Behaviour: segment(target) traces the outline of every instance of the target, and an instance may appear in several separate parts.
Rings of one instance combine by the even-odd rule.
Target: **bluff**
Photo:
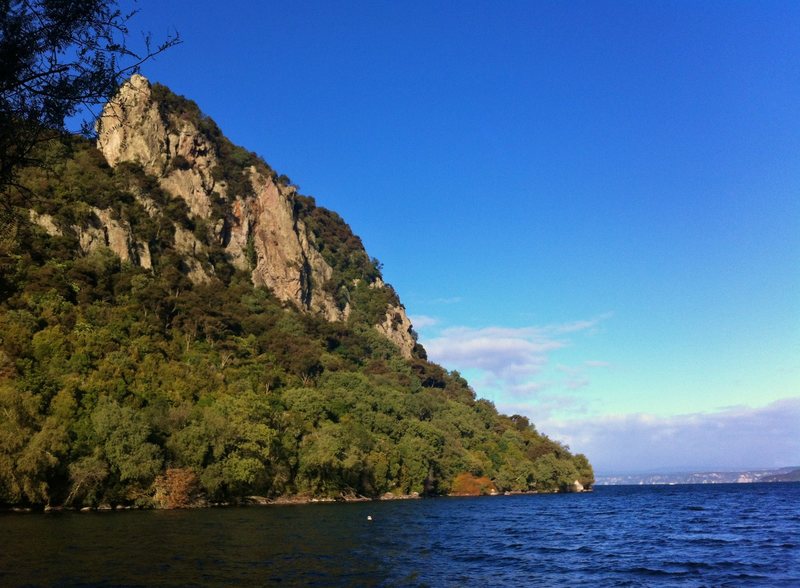
[[[538,432],[525,417],[500,415],[489,401],[479,399],[461,376],[428,361],[396,292],[382,278],[379,265],[340,216],[318,205],[256,155],[231,143],[194,102],[135,75],[102,110],[94,143],[80,136],[54,137],[39,147],[36,163],[20,172],[20,185],[1,194],[14,214],[0,243],[0,505],[100,505],[181,506],[258,495],[268,497],[462,493],[478,487],[502,491],[565,491],[594,482],[588,460]]]
[[[387,289],[374,270],[352,279],[354,283],[334,279],[336,262],[321,251],[323,235],[310,229],[317,225],[311,217],[314,209],[298,198],[295,187],[284,181],[260,160],[230,144],[213,122],[202,115],[194,104],[179,98],[160,85],[155,91],[142,75],[134,75],[105,107],[98,123],[98,148],[113,168],[124,162],[138,164],[145,173],[158,179],[159,186],[172,197],[185,201],[192,217],[206,224],[209,237],[221,244],[225,253],[237,269],[250,271],[253,284],[269,287],[279,299],[291,302],[303,311],[317,313],[330,321],[345,320],[351,312],[350,289],[361,287]],[[397,346],[405,357],[411,357],[415,344],[409,319],[394,292],[386,292],[391,301],[375,326]],[[189,276],[194,282],[212,281],[214,274],[213,267],[203,261],[209,255],[204,241],[179,230],[176,234],[177,245],[190,269]],[[368,260],[360,241],[347,234],[356,250],[352,254]],[[116,249],[122,257],[147,262],[147,256],[129,256],[127,244]],[[349,233],[349,228],[342,226],[340,232]]]

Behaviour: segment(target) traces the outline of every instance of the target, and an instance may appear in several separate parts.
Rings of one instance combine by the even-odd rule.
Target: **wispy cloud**
[[[592,368],[599,368],[610,367],[611,364],[609,362],[598,360],[588,360],[584,362],[585,366]]]
[[[411,315],[409,317],[415,329],[422,329],[433,326],[439,324],[440,320],[434,317],[429,316],[425,315]]]
[[[431,359],[449,368],[464,371],[470,370],[479,372],[477,382],[473,382],[480,393],[480,386],[483,385],[513,396],[527,395],[540,392],[547,384],[537,379],[549,363],[552,353],[571,344],[571,338],[580,331],[587,332],[596,328],[598,324],[610,316],[606,314],[594,319],[542,326],[532,326],[512,328],[504,327],[489,327],[479,328],[457,327],[445,329],[438,336],[422,341]],[[588,382],[583,368],[576,368],[567,375],[563,386],[572,390],[585,386]]]
[[[431,359],[449,368],[469,373],[469,380],[479,395],[495,401],[502,412],[528,415],[540,430],[590,457],[598,474],[619,472],[769,468],[800,464],[800,395],[757,408],[738,406],[720,408],[714,412],[690,413],[677,416],[660,416],[643,413],[609,416],[597,416],[598,401],[583,391],[598,370],[616,369],[614,365],[597,357],[568,362],[558,362],[560,349],[580,345],[579,337],[598,333],[610,313],[591,319],[542,326],[473,328],[455,327],[443,329],[434,337],[422,340]]]
[[[597,473],[633,472],[640,471],[738,469],[800,465],[800,437],[797,433],[800,422],[800,396],[777,401],[763,407],[754,408],[741,406],[724,408],[714,412],[662,417],[646,414],[635,414],[563,420],[546,419],[535,424],[555,438],[565,441],[575,450],[586,453],[595,466]],[[516,412],[531,414],[524,406],[515,406]]]
[[[497,378],[511,382],[517,382],[537,373],[547,361],[547,355],[550,351],[563,347],[565,343],[554,338],[541,329],[529,328],[508,328],[490,327],[478,329],[459,327],[444,330],[439,337],[424,342],[429,355],[434,361],[449,366],[457,366],[461,369],[481,369]]]
[[[575,321],[558,325],[552,325],[547,328],[557,333],[570,333],[595,329],[599,324],[613,316],[612,312],[607,312],[593,319]]]

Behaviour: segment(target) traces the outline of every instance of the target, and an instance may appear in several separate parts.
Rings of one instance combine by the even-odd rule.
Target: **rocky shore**
[[[235,502],[214,502],[199,500],[187,505],[183,508],[190,509],[247,506],[300,505],[322,503],[341,503],[364,502],[398,500],[412,500],[422,498],[416,491],[409,494],[395,494],[390,491],[378,497],[370,497],[352,494],[335,497],[318,497],[302,495],[294,495],[271,498],[260,496],[249,496]],[[87,506],[77,507],[61,505],[47,505],[43,507],[28,507],[16,506],[0,508],[0,512],[23,513],[31,513],[42,512],[47,513],[70,512],[102,512],[132,510],[174,510],[167,507],[162,507],[154,505],[122,505],[101,504],[97,506]]]
[[[302,505],[324,503],[343,503],[366,502],[400,500],[416,500],[424,497],[415,491],[409,494],[397,494],[388,492],[377,497],[371,497],[353,494],[343,495],[336,497],[317,497],[305,495],[291,495],[272,498],[261,496],[249,496],[235,502],[213,502],[202,500],[195,501],[181,508],[190,509],[252,506]],[[154,505],[126,505],[120,504],[112,505],[107,503],[94,506],[75,507],[60,505],[49,505],[42,507],[24,507],[18,506],[0,507],[0,512],[21,513],[100,512],[135,510],[176,510],[178,509]],[[560,493],[558,491],[550,492],[541,492],[534,490],[528,491],[513,491],[499,492],[495,491],[482,494],[460,493],[451,493],[443,497],[507,496]],[[575,485],[563,493],[592,492],[592,487],[586,488],[580,485]]]

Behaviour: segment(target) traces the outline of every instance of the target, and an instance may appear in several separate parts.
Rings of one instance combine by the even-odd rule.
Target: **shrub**
[[[493,482],[487,476],[479,477],[467,472],[456,475],[451,488],[451,494],[458,495],[467,495],[471,496],[486,495],[496,493],[497,490]]]
[[[188,468],[168,468],[164,474],[156,478],[154,485],[156,491],[154,501],[161,508],[173,509],[190,507],[196,502],[200,489],[199,480],[194,471]]]

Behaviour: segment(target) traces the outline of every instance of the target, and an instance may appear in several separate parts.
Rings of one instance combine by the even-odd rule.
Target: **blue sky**
[[[167,3],[142,2],[130,29],[151,31],[157,39],[177,29],[185,42],[145,66],[142,73],[197,101],[233,141],[257,152],[320,203],[340,213],[384,266],[385,278],[397,288],[432,359],[466,374],[479,395],[494,401],[502,411],[531,415],[538,428],[588,454],[599,472],[797,465],[800,455],[800,197],[800,5],[789,2],[220,2],[175,0]]]

